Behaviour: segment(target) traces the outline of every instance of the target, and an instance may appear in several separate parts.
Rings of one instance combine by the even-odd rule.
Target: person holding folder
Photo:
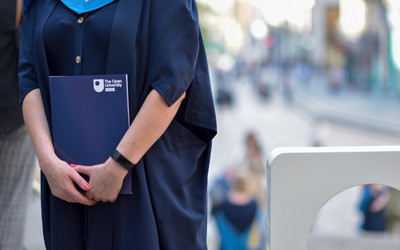
[[[199,26],[197,8],[194,0],[98,0],[94,1],[62,0],[32,0],[23,4],[26,11],[21,29],[22,39],[19,65],[20,97],[26,125],[34,145],[42,172],[41,187],[43,232],[47,249],[133,249],[138,250],[175,249],[206,249],[207,207],[207,178],[211,149],[211,141],[216,133],[216,121],[206,57]],[[52,140],[51,110],[49,88],[49,76],[101,75],[105,74],[127,74],[129,87],[129,110],[132,124],[115,149],[104,163],[92,166],[70,165],[56,157]],[[132,195],[118,195],[124,178],[127,174],[132,176]],[[79,175],[84,173],[91,178],[88,182]],[[76,186],[86,190],[85,194],[80,193]]]

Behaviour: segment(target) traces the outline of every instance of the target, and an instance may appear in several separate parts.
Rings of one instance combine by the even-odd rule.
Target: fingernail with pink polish
[[[70,164],[71,167],[76,167],[78,165],[74,164]]]
[[[84,187],[86,190],[90,188],[90,186],[86,183],[84,186]]]

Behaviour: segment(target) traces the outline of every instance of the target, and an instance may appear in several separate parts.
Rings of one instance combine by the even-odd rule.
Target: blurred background
[[[398,145],[400,140],[400,70],[400,0],[197,0],[199,16],[203,38],[207,51],[218,124],[218,134],[214,140],[209,177],[209,219],[208,242],[210,250],[220,249],[221,244],[243,244],[242,249],[264,249],[262,244],[265,227],[266,188],[265,169],[268,155],[274,148],[284,146],[355,146]],[[381,185],[370,185],[351,188],[332,198],[320,211],[310,232],[309,250],[357,249],[400,249],[400,198],[398,191]],[[40,222],[40,204],[36,176],[29,210],[25,234],[25,245],[27,250],[44,250]]]
[[[399,99],[400,27],[400,0],[232,0],[216,1],[198,0],[202,32],[207,50],[217,111],[219,133],[214,141],[210,172],[210,210],[209,249],[219,249],[224,237],[235,242],[220,214],[224,212],[229,221],[229,203],[243,207],[245,203],[235,198],[230,187],[235,185],[236,172],[250,172],[249,177],[255,186],[265,189],[264,172],[268,155],[274,148],[282,146],[352,146],[395,145],[399,143],[400,127]],[[400,206],[398,191],[380,185],[357,186],[337,195],[318,214],[310,232],[309,249],[400,249],[400,232],[397,222]],[[258,144],[258,157],[262,165],[258,169],[250,152],[249,134],[254,135]],[[264,211],[265,203],[261,195],[266,193],[256,189],[254,195],[259,210]],[[233,235],[237,237],[251,233],[238,230]],[[257,181],[257,174],[263,176]]]

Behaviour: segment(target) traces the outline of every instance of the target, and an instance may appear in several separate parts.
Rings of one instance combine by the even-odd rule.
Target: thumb
[[[90,187],[86,180],[78,173],[84,174],[90,177],[90,174],[89,167],[87,167],[79,165],[71,164],[71,167],[73,167],[75,171],[72,171],[73,173],[71,177],[71,178],[78,186],[84,190],[88,191]]]
[[[72,167],[79,173],[84,174],[90,177],[91,174],[90,167],[85,166],[81,165],[71,164],[71,168]]]

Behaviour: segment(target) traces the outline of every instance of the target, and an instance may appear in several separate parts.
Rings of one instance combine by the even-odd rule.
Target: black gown
[[[172,0],[119,0],[95,11],[81,23],[77,21],[80,16],[67,9],[57,0],[33,0],[25,16],[22,27],[22,38],[19,71],[21,95],[20,103],[32,89],[40,88],[47,119],[52,130],[48,84],[48,75],[113,74],[128,74],[130,105],[130,116],[133,120],[149,92],[155,88],[171,106],[185,91],[187,95],[176,116],[164,134],[149,150],[131,173],[133,194],[119,196],[115,203],[100,203],[91,207],[68,203],[53,196],[43,173],[41,190],[43,230],[47,249],[135,249],[139,250],[166,249],[206,249],[207,209],[207,179],[211,148],[211,139],[216,135],[216,121],[205,52],[198,23],[197,9],[194,1]],[[76,58],[79,54],[81,61],[77,63]]]

